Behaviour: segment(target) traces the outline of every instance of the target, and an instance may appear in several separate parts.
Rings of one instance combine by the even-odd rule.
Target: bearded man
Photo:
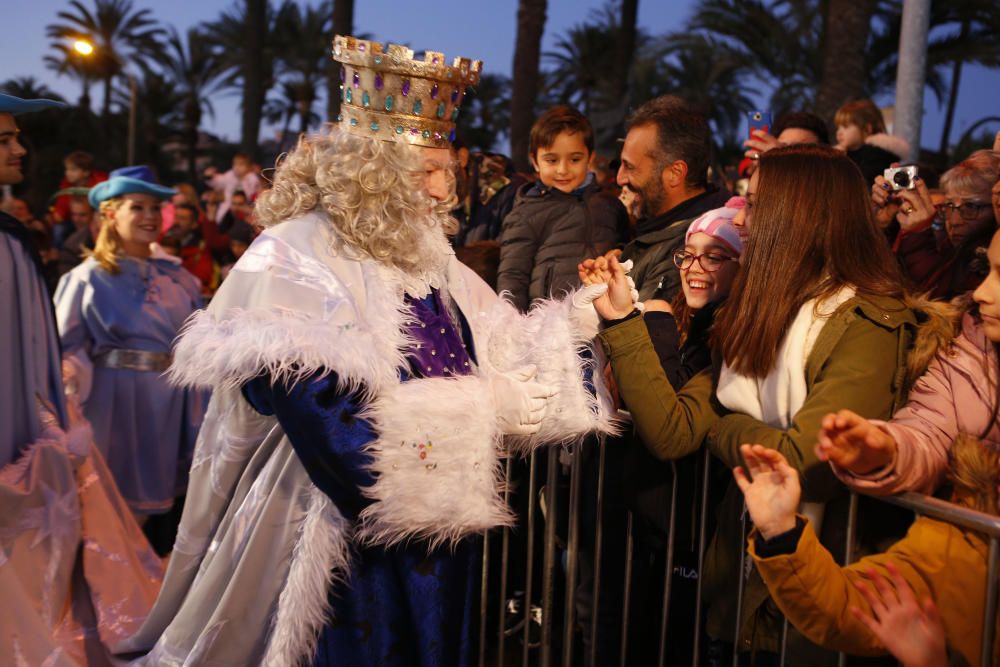
[[[333,49],[344,70],[343,115],[338,126],[302,141],[276,169],[273,187],[259,196],[255,216],[265,230],[238,261],[207,311],[194,315],[176,346],[172,377],[180,383],[213,388],[213,396],[196,451],[184,514],[161,596],[143,629],[120,649],[147,652],[146,664],[466,665],[472,662],[473,602],[477,591],[480,533],[513,520],[502,498],[501,459],[509,448],[523,453],[540,444],[571,441],[593,431],[612,431],[610,404],[586,383],[595,375],[585,349],[597,327],[591,302],[604,287],[588,288],[522,316],[454,257],[446,238],[455,196],[448,148],[465,89],[479,80],[480,63],[459,58],[447,66],[441,53],[427,52],[421,62],[405,47],[337,36]]]

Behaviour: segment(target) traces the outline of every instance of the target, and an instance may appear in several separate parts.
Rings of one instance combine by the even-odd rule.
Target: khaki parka
[[[807,397],[787,430],[775,428],[746,415],[727,411],[714,397],[722,360],[694,377],[676,393],[663,373],[642,318],[631,318],[600,333],[599,338],[610,361],[621,397],[630,412],[639,437],[653,454],[664,460],[681,458],[705,446],[730,469],[743,464],[738,448],[745,443],[758,443],[777,450],[801,473],[804,502],[827,503],[821,541],[836,553],[842,553],[846,524],[847,491],[833,477],[829,465],[816,459],[814,449],[822,418],[829,412],[847,408],[869,418],[888,419],[906,400],[907,358],[917,327],[917,314],[900,299],[857,295],[843,304],[824,325],[806,362]],[[703,588],[708,609],[707,630],[711,638],[733,642],[737,594],[743,549],[742,496],[733,482],[717,510],[717,530],[706,553]],[[744,565],[747,579],[740,616],[739,651],[778,651],[783,621],[758,574]],[[881,524],[875,533],[892,541],[903,536],[906,515],[889,509],[889,518],[874,515],[878,508],[865,517]],[[897,525],[894,533],[888,529],[894,521]]]

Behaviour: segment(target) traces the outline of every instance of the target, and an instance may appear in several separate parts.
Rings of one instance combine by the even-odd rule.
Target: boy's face
[[[587,178],[590,152],[587,148],[581,133],[560,132],[556,137],[551,146],[540,147],[531,158],[532,164],[544,185],[569,193],[581,186]]]
[[[251,166],[249,161],[241,158],[234,158],[232,164],[232,168],[235,175],[241,178],[250,172]]]
[[[75,185],[82,185],[90,175],[89,171],[83,169],[71,163],[67,162],[64,164],[65,168],[64,175],[67,181],[68,182]]]

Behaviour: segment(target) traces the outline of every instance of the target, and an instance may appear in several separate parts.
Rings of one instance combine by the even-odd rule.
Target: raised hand
[[[919,604],[913,591],[894,565],[886,563],[893,586],[873,569],[869,568],[866,573],[875,589],[858,580],[855,586],[871,607],[872,616],[853,606],[849,609],[882,643],[905,667],[945,667],[948,663],[945,633],[937,608],[929,595]]]
[[[612,256],[607,260],[609,276],[607,292],[594,300],[593,305],[598,314],[605,320],[614,320],[623,318],[630,314],[637,306],[638,295],[635,289],[634,282],[626,275],[632,265],[631,260],[624,263],[619,262],[617,256]]]
[[[759,445],[743,444],[740,450],[746,464],[746,470],[736,467],[733,472],[737,485],[743,493],[747,509],[754,524],[765,539],[769,539],[793,529],[796,522],[795,515],[801,495],[801,490],[797,472],[787,462],[783,455],[775,450]]]
[[[829,461],[839,468],[854,474],[867,474],[891,464],[895,459],[897,445],[894,439],[887,433],[864,418],[849,410],[842,410],[837,413],[829,413],[823,418],[815,451],[820,460]]]

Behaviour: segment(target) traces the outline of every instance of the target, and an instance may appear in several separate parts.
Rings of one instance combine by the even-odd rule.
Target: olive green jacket
[[[637,434],[653,454],[662,459],[677,459],[698,450],[704,442],[715,456],[731,469],[742,464],[739,448],[743,443],[758,443],[780,451],[802,475],[804,501],[828,503],[823,535],[836,542],[843,538],[845,518],[838,516],[845,505],[846,490],[835,481],[828,464],[818,461],[814,449],[822,418],[829,412],[847,408],[867,417],[887,419],[905,400],[906,360],[917,324],[916,314],[897,298],[856,296],[841,306],[822,329],[806,362],[807,398],[787,430],[775,428],[746,415],[727,411],[713,396],[721,364],[719,360],[675,393],[662,370],[642,318],[633,318],[600,332],[600,340],[611,363],[620,395],[631,414]],[[718,528],[706,555],[704,588],[708,609],[707,631],[714,638],[733,641],[740,557],[745,540],[741,534],[742,498],[735,484],[731,484],[718,511]],[[776,650],[780,639],[781,617],[755,571],[747,580],[741,615],[740,650]],[[827,544],[837,553],[843,552],[841,545]]]

